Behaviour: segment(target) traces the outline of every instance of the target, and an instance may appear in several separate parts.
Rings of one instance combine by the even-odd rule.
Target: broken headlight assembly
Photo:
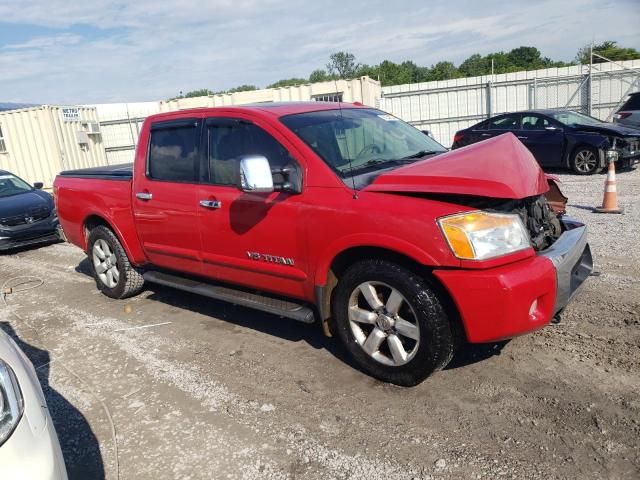
[[[476,211],[439,218],[438,223],[452,251],[457,258],[467,260],[485,260],[505,255],[526,249],[531,247],[529,236],[520,217],[515,214],[504,214],[482,211]]]
[[[4,361],[0,360],[0,446],[10,437],[19,422],[24,410],[24,401],[15,375],[13,371]]]

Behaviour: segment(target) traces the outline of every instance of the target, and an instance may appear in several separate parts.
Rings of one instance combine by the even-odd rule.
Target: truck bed
[[[133,175],[133,163],[126,163],[128,164],[123,164],[72,170],[63,171],[59,175],[63,177],[100,179],[107,180],[131,180]]]
[[[131,205],[132,171],[132,164],[126,164],[93,168],[65,171],[58,175],[54,184],[58,213],[62,227],[68,241],[86,250],[86,237],[84,229],[85,222],[95,216],[109,224],[122,241],[124,247],[133,263],[144,261],[144,256],[137,241],[137,235]]]

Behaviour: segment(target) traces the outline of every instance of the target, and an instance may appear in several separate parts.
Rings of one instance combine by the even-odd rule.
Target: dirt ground
[[[337,340],[324,338],[318,328],[152,285],[140,296],[123,302],[109,299],[97,292],[81,250],[62,244],[0,256],[0,283],[17,276],[34,275],[45,280],[41,287],[7,296],[8,308],[0,308],[0,326],[17,338],[37,368],[63,448],[71,479],[229,479],[288,478],[311,479],[516,478],[640,478],[640,170],[618,173],[619,197],[627,212],[622,216],[592,214],[589,208],[601,202],[604,177],[562,175],[563,189],[570,199],[569,213],[588,223],[598,276],[591,277],[562,316],[561,323],[504,344],[468,347],[445,369],[415,388],[402,388],[380,383],[354,369]]]

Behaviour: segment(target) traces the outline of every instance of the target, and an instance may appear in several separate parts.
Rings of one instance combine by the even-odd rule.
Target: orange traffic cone
[[[601,207],[594,208],[594,212],[599,213],[623,213],[623,209],[618,206],[616,185],[615,170],[614,162],[609,162],[608,171],[605,183],[603,202]]]

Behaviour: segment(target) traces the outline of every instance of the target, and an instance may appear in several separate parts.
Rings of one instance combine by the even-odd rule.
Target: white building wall
[[[341,94],[344,102],[358,102],[374,107],[379,104],[381,93],[380,83],[368,77],[363,77],[351,80],[341,80],[251,91],[171,100],[156,102],[146,102],[91,105],[97,109],[108,164],[128,163],[133,162],[140,129],[146,117],[155,113],[180,110],[191,108],[278,102],[297,101],[310,101],[322,96]]]
[[[101,134],[87,134],[88,123],[98,123],[96,108],[78,107],[78,120],[64,121],[61,106],[46,106],[0,112],[0,124],[7,151],[0,153],[0,169],[11,171],[31,184],[38,181],[44,182],[45,188],[51,188],[56,174],[63,170],[82,168],[104,165],[106,161]],[[85,143],[79,143],[79,133],[81,138]]]
[[[164,112],[199,107],[211,107],[257,103],[262,103],[296,101],[311,101],[318,97],[328,95],[341,94],[344,102],[358,102],[374,107],[378,105],[381,94],[380,83],[368,77],[363,77],[351,80],[340,80],[299,85],[286,87],[265,89],[259,90],[170,100],[160,102],[160,110]]]

